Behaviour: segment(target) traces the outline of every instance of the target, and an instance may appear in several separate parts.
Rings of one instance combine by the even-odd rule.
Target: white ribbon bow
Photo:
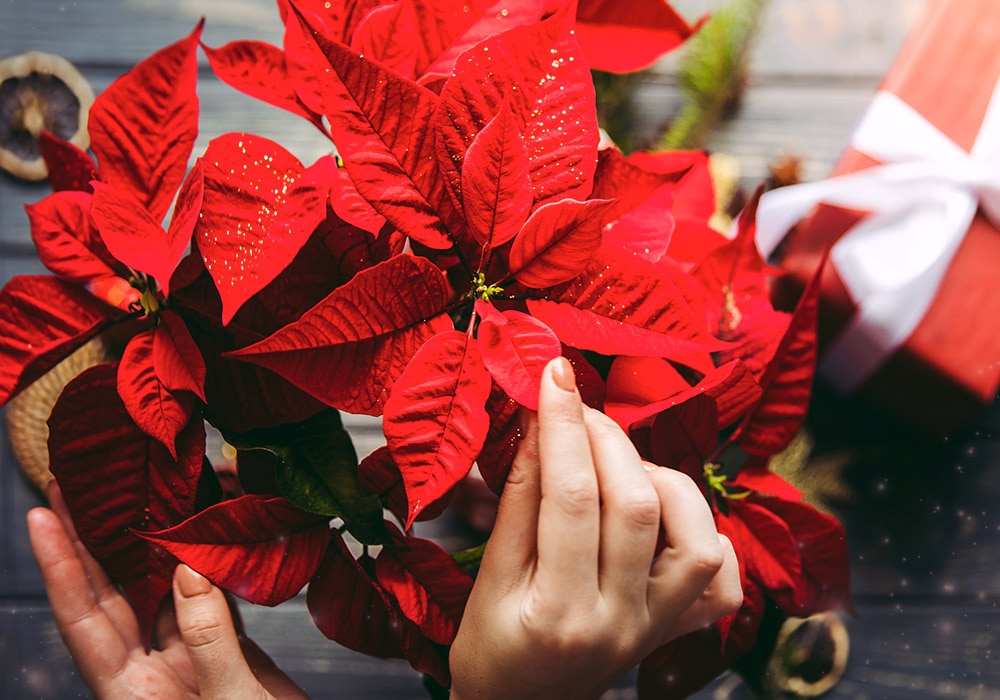
[[[757,242],[763,256],[769,256],[792,227],[820,202],[872,213],[843,235],[831,249],[830,258],[857,308],[855,315],[834,341],[821,360],[820,371],[839,390],[850,393],[860,386],[907,340],[931,306],[945,274],[979,207],[991,222],[1000,226],[1000,83],[993,94],[974,147],[969,154],[898,97],[888,92],[878,92],[851,139],[852,147],[885,164],[820,182],[778,189],[765,194],[758,205]]]

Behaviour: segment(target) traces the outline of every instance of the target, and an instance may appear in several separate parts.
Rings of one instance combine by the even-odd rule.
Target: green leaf
[[[280,491],[294,505],[309,512],[341,518],[350,534],[363,544],[391,544],[391,536],[385,527],[382,506],[378,498],[364,489],[357,478],[357,457],[349,435],[343,428],[338,411],[328,409],[301,423],[253,431],[238,435],[226,434],[226,440],[239,449],[262,449],[277,455],[275,480]]]

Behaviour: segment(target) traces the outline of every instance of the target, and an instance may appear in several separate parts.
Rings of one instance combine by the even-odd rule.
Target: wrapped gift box
[[[956,429],[996,397],[1000,381],[1000,232],[991,222],[1000,220],[1000,9],[998,0],[930,0],[829,181],[766,194],[758,223],[764,252],[782,240],[777,254],[788,277],[777,286],[778,297],[795,298],[828,249],[834,249],[822,281],[823,302],[820,321],[821,375],[846,392],[859,395],[913,428],[941,437]],[[867,290],[897,276],[920,245],[941,248],[923,281],[900,283],[895,302],[881,300],[844,280],[868,276]],[[962,209],[962,196],[968,196],[967,215],[952,242],[943,242],[942,215]],[[783,231],[794,222],[773,226],[774,218],[797,218],[795,207],[813,213],[781,240]],[[893,225],[901,231],[891,247],[878,238]],[[884,331],[876,318],[902,327]],[[856,251],[837,257],[838,249],[853,246]],[[866,249],[854,244],[866,236],[871,242]],[[907,219],[927,206],[923,219]]]

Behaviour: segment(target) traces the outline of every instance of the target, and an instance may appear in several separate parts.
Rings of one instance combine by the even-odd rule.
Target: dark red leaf
[[[348,283],[334,291],[299,320],[258,343],[230,355],[269,368],[310,394],[336,408],[356,413],[379,414],[393,384],[413,354],[429,337],[453,326],[443,312],[450,298],[450,288],[444,275],[427,259],[406,255],[400,255],[359,273]]]
[[[541,322],[526,314],[516,311],[488,312],[489,304],[477,300],[476,309],[482,316],[477,335],[479,347],[484,365],[497,383],[514,400],[532,410],[538,411],[538,396],[542,373],[548,362],[561,355],[561,345],[553,332]]]
[[[314,44],[314,64],[329,72],[322,84],[324,112],[329,120],[334,141],[359,192],[400,231],[429,248],[446,249],[453,246],[443,219],[454,226],[458,218],[444,188],[444,183],[435,161],[435,140],[433,130],[413,127],[417,124],[429,124],[439,102],[436,95],[374,61],[363,58],[353,49],[331,42],[312,27],[302,25]]]
[[[319,567],[309,584],[307,595],[307,605],[316,626],[326,637],[351,650],[383,658],[404,658],[399,636],[391,633],[398,628],[402,616],[379,585],[357,561],[338,532],[334,531],[332,539]]]
[[[25,206],[31,226],[31,236],[41,260],[46,267],[60,278],[71,282],[86,283],[97,278],[122,275],[128,273],[112,256],[101,239],[91,214],[92,195],[88,192],[68,190],[54,193],[35,204]]]
[[[553,329],[561,341],[574,347],[607,355],[668,356],[679,353],[725,348],[726,344],[711,337],[697,321],[675,285],[650,263],[628,252],[605,246],[597,252],[576,278],[549,291],[544,299],[528,299],[527,306],[531,314]]]
[[[843,528],[837,520],[800,501],[773,498],[765,499],[758,499],[789,525],[802,557],[802,570],[806,585],[801,587],[797,608],[792,614],[803,616],[826,610],[844,610],[856,616],[850,593],[850,562],[846,537]]]
[[[399,377],[386,404],[383,426],[389,448],[401,472],[411,510],[405,523],[407,530],[422,509],[440,498],[469,472],[484,443],[490,421],[484,407],[493,384],[480,356],[478,344],[462,332],[453,330],[440,333],[424,343]]]
[[[486,404],[486,411],[490,419],[490,425],[481,451],[476,461],[484,481],[494,493],[500,494],[506,482],[507,477],[520,443],[521,434],[520,429],[519,404],[507,395],[499,385],[494,382]]]
[[[316,572],[330,539],[329,519],[299,510],[284,499],[247,495],[217,504],[170,528],[154,531],[136,533],[148,541],[162,547],[219,586],[255,604],[272,606],[294,597]]]
[[[799,599],[802,582],[802,559],[797,543],[787,523],[770,510],[749,499],[731,499],[727,502],[731,513],[727,515],[722,513],[716,514],[720,531],[724,531],[731,540],[738,557],[746,568],[747,576],[754,580],[783,610],[794,610],[795,601]]]
[[[428,641],[413,622],[407,619],[373,577],[375,563],[365,554],[360,562],[354,558],[341,538],[336,534],[320,567],[308,588],[307,603],[315,624],[327,637],[353,650],[381,657],[405,657],[414,669],[432,676],[439,683],[447,685],[450,677],[446,660],[441,648]]]
[[[227,324],[246,301],[276,278],[292,261],[315,229],[326,217],[328,193],[337,166],[332,157],[323,157],[307,169],[291,154],[274,142],[252,134],[232,133],[213,139],[205,154],[205,188],[203,206],[195,235],[198,248],[222,298],[222,323]]]
[[[563,344],[562,349],[562,354],[572,365],[576,379],[577,386],[583,402],[590,407],[603,412],[607,391],[607,387],[605,381],[600,374],[586,359],[580,351]]]
[[[475,137],[470,145],[462,167],[462,193],[465,216],[471,233],[480,244],[495,249],[515,237],[528,218],[532,204],[532,195],[528,153],[509,103],[505,102],[498,115],[485,125]]]
[[[358,466],[358,480],[364,488],[383,499],[386,507],[401,523],[405,521],[410,511],[401,474],[387,447],[383,445],[363,459]],[[416,521],[432,520],[440,516],[450,501],[451,492],[444,497],[424,508],[417,517]]]
[[[125,348],[118,370],[118,391],[125,408],[142,431],[161,442],[176,460],[177,456],[175,442],[177,435],[189,421],[194,407],[194,396],[186,392],[174,392],[168,389],[157,375],[154,364],[154,330],[147,330],[133,337]]]
[[[664,54],[674,49],[700,28],[706,17],[691,27],[665,0],[641,0],[624,3],[617,0],[580,0],[577,12],[576,32],[591,69],[616,73],[630,73],[648,68]]]
[[[815,370],[817,347],[817,319],[819,304],[819,282],[825,261],[824,257],[800,299],[789,324],[760,382],[763,394],[754,409],[748,414],[735,438],[740,447],[750,454],[769,456],[784,450],[801,428],[808,407]]]
[[[439,135],[438,162],[456,199],[460,202],[461,170],[466,151],[476,134],[500,112],[505,101],[509,100],[525,143],[531,145],[528,151],[534,200],[537,205],[563,198],[585,200],[591,193],[597,158],[598,132],[593,84],[581,51],[569,30],[566,11],[562,10],[543,21],[516,27],[488,37],[463,53],[456,60],[453,72],[442,89],[440,108],[434,122]]]
[[[100,331],[111,319],[108,307],[75,285],[64,282],[50,276],[16,276],[0,292],[0,406]]]
[[[471,577],[462,570],[445,550],[428,540],[397,533],[401,547],[384,547],[377,558],[376,572],[379,583],[396,601],[406,617],[416,624],[427,638],[438,644],[450,645],[455,638],[473,583]]]
[[[156,375],[167,390],[174,391],[186,390],[193,393],[205,402],[204,386],[206,373],[206,366],[200,351],[181,317],[168,309],[160,315],[160,324],[156,329],[153,340],[153,362]]]
[[[193,514],[205,443],[204,423],[199,414],[177,435],[178,460],[174,460],[163,446],[138,429],[120,401],[116,387],[117,365],[103,364],[84,371],[64,389],[49,419],[51,467],[62,492],[81,540],[125,592],[133,606],[148,648],[160,602],[169,589],[176,560],[168,552],[134,535],[133,530],[159,529],[172,526]]]
[[[513,242],[509,258],[510,273],[523,285],[534,288],[546,288],[574,279],[592,258],[602,243],[602,229],[615,204],[612,200],[591,200],[584,202],[565,199],[540,206],[531,215]]]
[[[215,75],[222,81],[245,94],[305,118],[326,134],[321,117],[304,105],[297,95],[288,72],[284,51],[263,41],[232,41],[216,49],[201,44]]]
[[[47,131],[42,131],[39,137],[39,149],[48,169],[48,181],[54,192],[70,190],[92,193],[91,181],[99,178],[97,167],[92,159],[85,151],[74,144],[64,140]]]
[[[157,52],[111,84],[95,101],[90,109],[89,128],[92,149],[97,157],[104,183],[136,199],[157,224],[162,221],[183,179],[197,134],[198,111],[197,82],[197,47],[202,28],[202,21],[188,37]]]
[[[654,420],[650,436],[650,453],[655,463],[686,471],[690,476],[693,467],[694,477],[701,477],[701,468],[715,449],[719,441],[717,409],[714,401],[705,394],[698,394],[677,405],[658,414]]]

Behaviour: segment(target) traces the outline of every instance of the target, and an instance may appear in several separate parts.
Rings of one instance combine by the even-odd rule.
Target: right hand
[[[491,698],[596,698],[650,652],[674,638],[704,626],[741,607],[742,591],[735,554],[729,540],[718,533],[704,496],[692,480],[678,471],[645,465],[622,430],[604,415],[583,406],[568,361],[557,357],[544,370],[537,417],[532,414],[501,499],[498,516],[450,656],[453,700],[487,700]],[[661,527],[668,546],[653,560]]]

